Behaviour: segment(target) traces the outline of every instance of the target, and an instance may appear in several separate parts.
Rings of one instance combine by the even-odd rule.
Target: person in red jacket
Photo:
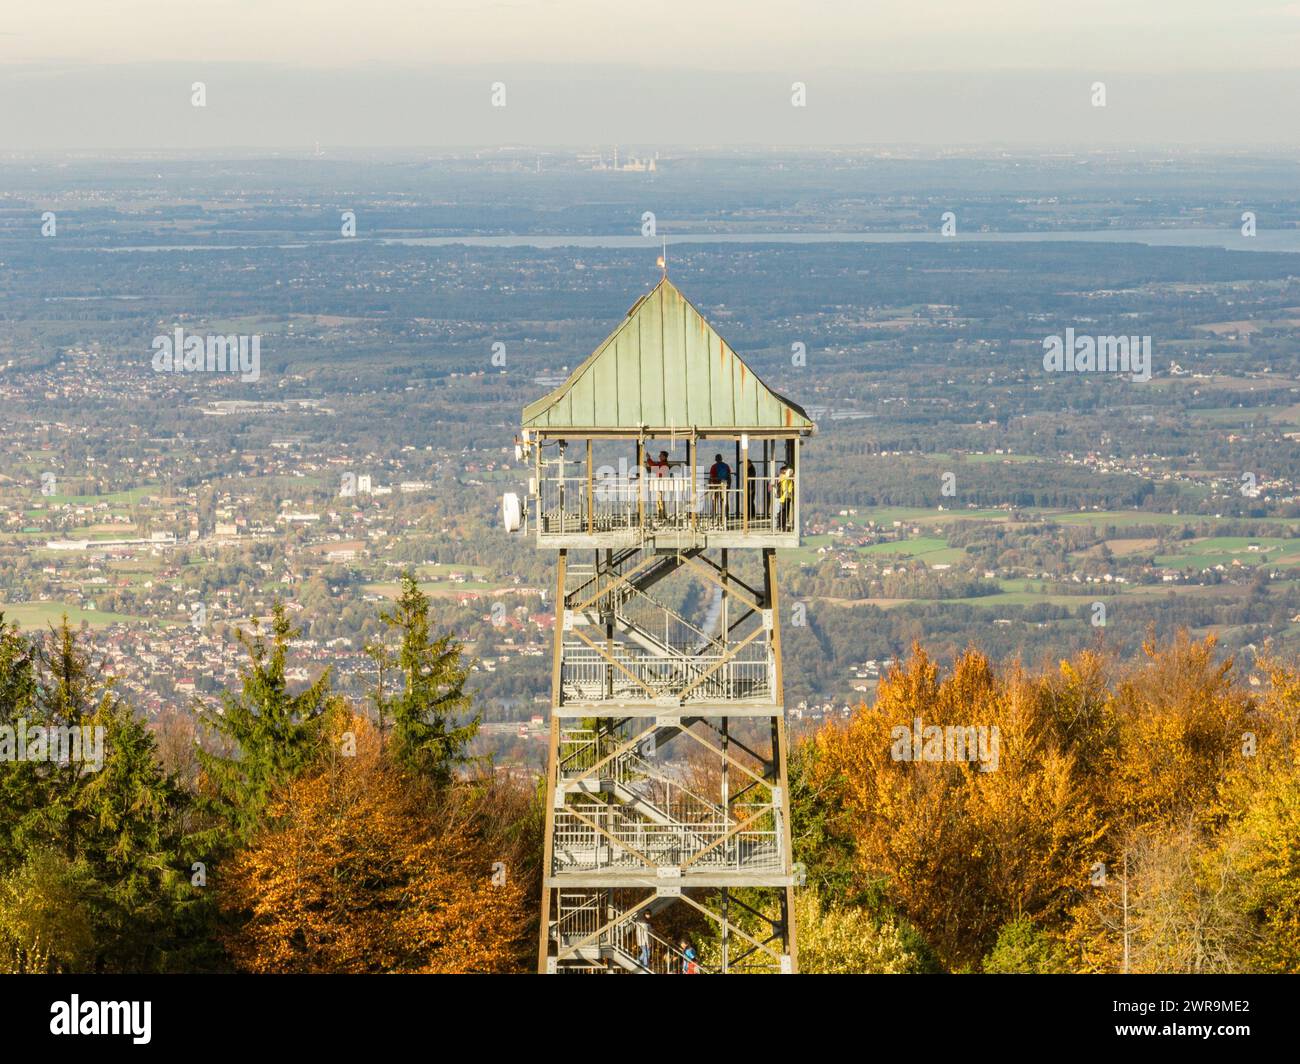
[[[659,452],[658,460],[652,460],[647,454],[646,463],[647,477],[660,478],[667,478],[670,474],[672,463],[669,459],[669,454],[666,450]],[[666,507],[664,489],[666,485],[661,484],[654,492],[656,503],[656,514],[661,519],[666,519]]]

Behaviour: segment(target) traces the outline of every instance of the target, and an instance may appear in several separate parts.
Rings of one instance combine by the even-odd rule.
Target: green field
[[[1289,539],[1277,537],[1212,537],[1185,541],[1176,553],[1155,556],[1156,565],[1177,569],[1202,569],[1219,565],[1230,566],[1235,562],[1246,565],[1290,566],[1300,564],[1300,539]],[[1248,549],[1252,543],[1258,550]]]
[[[453,583],[446,581],[422,581],[417,585],[427,596],[442,598],[451,597],[461,592],[497,590],[501,585],[479,580],[468,580],[463,583]],[[396,582],[377,582],[362,585],[363,591],[390,599],[396,599],[400,593],[400,585]]]
[[[58,624],[65,612],[70,623],[78,627],[84,620],[94,629],[117,623],[145,624],[153,622],[147,618],[83,609],[76,605],[54,602],[32,603],[0,604],[0,610],[9,622],[16,622],[23,628],[29,630],[46,628],[50,624]]]
[[[480,579],[487,576],[489,572],[489,567],[463,564],[453,564],[437,563],[429,565],[420,565],[415,567],[417,577],[432,580],[446,579],[450,574],[455,573],[472,576]]]
[[[1032,463],[1046,461],[1038,456],[1015,454],[968,454],[963,456],[963,460],[968,463],[981,464],[1004,463]]]
[[[154,484],[133,488],[128,490],[97,495],[53,495],[43,498],[47,505],[97,505],[101,503],[132,505],[139,502],[149,495],[160,495],[163,489],[162,485]],[[29,511],[34,514],[42,511]]]

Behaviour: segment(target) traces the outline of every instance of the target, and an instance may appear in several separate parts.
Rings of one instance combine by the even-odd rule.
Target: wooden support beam
[[[581,612],[591,605],[598,599],[614,590],[622,584],[629,583],[632,577],[654,563],[659,559],[658,555],[650,554],[626,573],[620,574],[613,580],[599,587],[595,592],[578,604],[565,606],[573,612]],[[599,579],[598,574],[595,579]]]
[[[688,444],[688,457],[690,468],[690,499],[689,506],[692,533],[696,531],[697,523],[698,501],[697,486],[698,445],[693,429]]]
[[[737,897],[733,900],[739,905],[755,917],[764,921],[773,929],[779,929],[781,925],[781,921],[766,914],[748,904],[741,897]]]
[[[779,777],[783,792],[781,805],[776,811],[779,823],[783,852],[783,869],[793,876],[792,832],[790,818],[790,803],[787,766],[787,746],[784,716],[776,717],[777,727]],[[798,971],[798,960],[796,930],[794,924],[794,888],[792,883],[785,888],[785,938],[786,952],[791,958],[792,973]]]
[[[770,787],[772,782],[756,774],[746,766],[718,747],[704,739],[691,729],[682,729],[684,734],[720,757],[759,784]]]
[[[715,571],[719,576],[723,575],[725,566],[705,553],[698,551],[693,554]],[[740,578],[731,573],[730,580],[738,584],[757,600],[761,594],[759,590],[753,587]],[[725,555],[725,549],[719,553]]]
[[[725,638],[729,640],[732,632],[743,624],[749,618],[757,615],[757,611],[754,608],[750,607],[738,618],[728,623],[725,629]]]
[[[557,712],[562,700],[562,622],[567,561],[567,550],[560,550],[558,559],[555,603],[556,619],[553,650],[550,734],[546,789],[545,835],[542,874],[541,924],[539,938],[538,973],[545,974],[549,948],[549,923],[551,896],[551,889],[547,884],[547,879],[552,873],[554,826],[554,795],[558,771],[558,756],[560,729],[560,719]]]
[[[680,866],[683,870],[693,864],[702,857],[765,815],[773,810],[763,809],[744,820],[734,824],[720,836],[703,848],[699,850]]]
[[[658,725],[652,718],[650,726],[633,736],[583,772],[568,782],[573,783],[579,782],[590,777],[606,764],[637,746],[648,735],[657,729]]]
[[[557,567],[557,593],[554,601],[555,621],[553,628],[552,695],[551,703],[554,710],[562,704],[562,660],[563,638],[563,620],[565,608],[565,587],[567,564],[567,550],[560,550]]]
[[[727,586],[710,565],[702,563],[696,555],[679,554],[685,563],[697,569],[704,577],[720,587],[726,588]],[[732,593],[756,610],[763,608],[756,598],[733,588]],[[731,582],[734,585],[740,585],[747,592],[751,591],[740,581],[733,578]]]
[[[748,934],[738,926],[731,924],[730,931],[744,939],[757,949],[767,953],[779,963],[781,956]],[[723,923],[722,919],[706,907],[683,893],[680,897],[681,901],[685,902],[718,923]]]
[[[552,872],[554,828],[554,795],[558,770],[558,752],[560,719],[552,714],[550,725],[549,754],[546,787],[545,835],[544,844],[538,963],[538,974],[546,974],[550,932],[549,925],[552,889],[546,881]]]
[[[761,764],[767,764],[766,759],[754,751],[739,739],[729,734],[728,718],[723,717],[721,728],[704,718],[697,718],[705,721],[706,727],[727,740],[724,747],[733,744],[752,756],[757,761]]]
[[[607,930],[633,917],[643,908],[649,904],[656,898],[657,894],[651,893],[649,896],[630,909],[624,911],[614,918],[609,920],[595,931],[570,947],[564,948],[560,954],[560,960],[576,955],[576,951],[595,941]]]
[[[742,521],[742,532],[747,534],[749,530],[750,509],[749,498],[750,488],[748,446],[748,434],[742,436],[741,456],[739,461],[740,467],[742,489],[741,493]]]
[[[783,869],[792,874],[792,840],[789,810],[790,801],[788,784],[787,741],[784,714],[774,718],[774,752],[783,798],[778,814],[783,850]],[[783,679],[781,631],[775,550],[769,548],[764,550],[764,565],[765,595],[772,606],[772,633],[771,642],[775,665],[774,700],[783,705]],[[792,971],[797,971],[797,944],[794,923],[794,904],[793,885],[785,889],[786,930],[785,939],[786,951],[791,959]]]
[[[647,485],[647,471],[645,467],[645,460],[644,439],[639,437],[637,441],[637,484],[638,526],[643,532],[645,528],[645,508]]]
[[[784,704],[781,631],[779,611],[779,598],[776,579],[776,560],[775,549],[765,548],[763,552],[764,578],[764,596],[772,612],[772,627],[771,644],[775,665],[775,677],[773,699],[779,706]]]

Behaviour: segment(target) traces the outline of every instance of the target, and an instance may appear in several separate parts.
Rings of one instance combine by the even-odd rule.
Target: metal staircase
[[[646,963],[642,964],[635,919],[622,920],[604,927],[610,904],[606,892],[584,893],[560,892],[558,899],[558,916],[553,932],[557,941],[570,949],[577,964],[566,966],[565,971],[607,973],[614,967],[633,974],[682,974],[686,969],[687,959],[683,950],[647,927],[642,930],[647,942]],[[671,899],[659,899],[659,904],[652,902],[642,910],[643,915],[652,916],[671,903]],[[710,974],[717,969],[696,959],[700,974]]]
[[[655,936],[645,966],[635,945],[637,914],[675,903],[695,910],[721,934],[720,972],[793,970],[788,914],[792,876],[786,795],[774,555],[764,550],[761,587],[753,587],[731,570],[726,550],[715,558],[703,550],[623,549],[597,552],[592,564],[569,568],[563,551],[557,585],[557,642],[553,666],[552,752],[548,771],[547,868],[547,930],[538,964],[547,971],[653,973],[682,970],[682,949]],[[777,913],[748,909],[769,924],[769,932],[753,939],[728,915],[739,887],[774,891]],[[657,584],[690,578],[696,583],[678,587],[678,609],[649,592]]]

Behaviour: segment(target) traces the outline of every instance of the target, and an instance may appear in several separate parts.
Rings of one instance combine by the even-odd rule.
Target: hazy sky
[[[1169,143],[1296,145],[1300,121],[1300,0],[543,0],[5,0],[0,10],[0,149],[262,146],[434,146],[460,144],[637,142],[728,143]],[[208,85],[208,108],[190,108],[189,85],[199,79]],[[491,109],[488,88],[494,80],[507,84],[507,107]],[[808,84],[808,107],[790,107],[791,82]],[[1089,106],[1093,80],[1107,82],[1107,108]]]

